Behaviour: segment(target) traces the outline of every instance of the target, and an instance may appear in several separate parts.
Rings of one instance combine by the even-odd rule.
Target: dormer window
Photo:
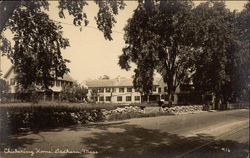
[[[15,80],[16,79],[12,78],[10,80],[10,85],[15,85]]]

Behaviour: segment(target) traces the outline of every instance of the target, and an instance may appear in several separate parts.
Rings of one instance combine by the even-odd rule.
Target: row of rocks
[[[132,113],[137,113],[139,114],[144,113],[144,109],[143,111],[140,107],[136,106],[128,106],[124,107],[119,107],[113,110],[108,110],[102,109],[102,112],[105,118],[107,119],[113,115],[121,114]]]
[[[203,106],[201,105],[194,105],[190,106],[176,106],[168,108],[169,107],[162,108],[162,111],[170,114],[176,114],[174,115],[179,114],[190,113],[194,113],[201,112],[203,110]]]

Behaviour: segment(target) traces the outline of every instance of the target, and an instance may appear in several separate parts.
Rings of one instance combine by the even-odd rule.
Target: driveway
[[[206,112],[195,114],[190,114],[171,116],[166,116],[132,119],[122,121],[106,122],[65,128],[42,130],[44,131],[20,133],[16,135],[11,135],[3,140],[0,145],[1,149],[1,153],[0,157],[47,157],[62,158],[70,157],[74,158],[85,157],[158,157],[195,157],[199,158],[222,157],[247,157],[249,144],[249,110],[232,110],[230,111]]]

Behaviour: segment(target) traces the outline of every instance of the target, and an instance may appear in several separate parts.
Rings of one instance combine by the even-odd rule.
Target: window
[[[164,92],[167,92],[167,87],[164,87]]]
[[[126,96],[126,101],[131,101],[131,96]]]
[[[122,93],[124,92],[124,88],[119,88],[119,92]]]
[[[140,96],[135,96],[135,101],[140,101]]]
[[[135,101],[140,101],[140,96],[135,96]]]
[[[122,101],[122,96],[117,96],[117,101]]]
[[[15,85],[15,80],[16,79],[12,78],[10,80],[10,85]]]
[[[106,96],[106,101],[111,101],[111,97],[110,96]]]
[[[106,88],[106,92],[111,92],[111,88]]]
[[[56,81],[56,86],[59,87],[60,87],[60,81]]]
[[[132,88],[127,88],[127,92],[132,92]]]
[[[104,101],[104,97],[102,96],[100,96],[99,99],[99,101]]]
[[[104,93],[104,88],[99,88],[99,93]]]
[[[116,92],[116,88],[112,88],[112,92]]]
[[[160,94],[161,92],[161,88],[159,86],[158,91]]]
[[[156,92],[156,86],[153,87],[153,92]]]

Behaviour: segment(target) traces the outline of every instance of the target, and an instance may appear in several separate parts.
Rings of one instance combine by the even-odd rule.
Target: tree
[[[226,8],[224,2],[209,1],[209,2],[202,3],[193,10],[193,15],[200,15],[195,17],[196,32],[195,33],[194,46],[201,48],[194,54],[194,58],[195,72],[193,76],[194,86],[199,90],[204,94],[209,93],[215,96],[215,109],[219,108],[219,104],[224,101],[230,94],[224,93],[230,91],[227,83],[230,83],[229,66],[231,62],[232,57],[231,56],[235,51],[235,44],[234,37],[235,31],[234,23],[235,17],[235,13]]]
[[[99,29],[103,32],[104,32],[104,37],[107,39],[112,40],[111,33],[112,35],[112,28],[116,22],[114,16],[118,14],[119,9],[124,9],[125,5],[125,3],[121,0],[115,0],[117,1],[109,0],[95,0],[95,3],[98,5],[99,9],[96,19],[97,25]],[[39,1],[32,0],[30,1],[6,1],[0,0],[0,14],[2,18],[1,20],[0,27],[0,34],[5,30],[9,19],[11,19],[12,16],[15,10],[19,8],[23,5],[28,5],[30,10],[31,9],[35,11],[39,10],[42,8],[46,10],[49,10],[49,4],[47,0]],[[58,7],[59,11],[58,13],[60,18],[65,18],[64,11],[68,11],[69,15],[70,15],[74,17],[73,22],[73,24],[77,26],[81,26],[84,21],[85,26],[86,25],[88,24],[87,15],[84,11],[84,7],[88,5],[87,1],[85,0],[77,0],[71,1],[59,0],[58,3]]]
[[[49,5],[48,1],[33,1],[0,1],[0,16],[2,17],[0,25],[0,32],[1,34],[0,39],[1,43],[0,48],[4,55],[7,55],[10,59],[18,73],[18,83],[24,87],[22,88],[27,88],[37,82],[43,84],[43,87],[46,91],[52,85],[52,81],[57,79],[57,77],[62,77],[65,72],[66,74],[69,70],[65,64],[70,61],[64,59],[61,55],[61,50],[69,46],[69,41],[62,37],[62,27],[51,20],[47,14],[43,10],[49,10]],[[105,39],[112,40],[111,33],[112,35],[112,28],[115,22],[114,15],[118,14],[118,9],[123,9],[125,5],[122,0],[114,1],[94,1],[99,7],[99,11],[96,18],[98,28],[104,33]],[[74,17],[73,24],[80,27],[84,21],[85,26],[88,24],[87,16],[83,9],[88,3],[84,0],[68,1],[60,0],[58,5],[60,18],[64,18],[64,12],[66,11]],[[2,35],[4,30],[9,29],[13,32],[15,45],[12,49],[10,42]]]
[[[136,64],[134,79],[134,84],[135,88],[139,89],[142,93],[147,95],[151,93],[152,89],[154,71],[156,71],[161,74],[164,80],[167,84],[167,88],[169,100],[169,104],[171,105],[173,100],[173,96],[177,87],[178,86],[189,78],[188,71],[192,72],[192,66],[189,62],[190,54],[194,50],[190,39],[193,35],[193,31],[195,28],[192,24],[191,13],[192,3],[187,1],[161,1],[147,0],[145,1],[140,1],[139,5],[135,11],[132,18],[128,22],[127,26],[125,28],[125,35],[124,37],[126,46],[123,50],[123,54],[119,58],[119,65],[124,69],[129,70],[131,62]]]
[[[62,76],[70,70],[66,66],[67,60],[62,58],[61,50],[69,46],[69,41],[62,37],[61,25],[56,25],[53,21],[48,18],[50,17],[41,11],[28,10],[28,6],[22,6],[26,8],[19,8],[14,12],[11,20],[9,20],[9,27],[14,35],[13,39],[15,43],[12,51],[8,52],[7,56],[8,55],[14,65],[17,76],[16,78],[19,84],[25,89],[32,85],[33,83],[37,83],[42,84],[44,90],[49,89],[49,86],[52,86],[53,82],[58,77],[64,77]]]
[[[61,99],[64,100],[72,102],[80,102],[87,101],[87,96],[88,90],[79,84],[75,83],[72,84],[74,85],[67,85],[63,86],[63,88],[61,92]]]
[[[5,80],[1,79],[0,80],[0,103],[4,97],[4,94],[8,92],[10,88],[8,84]]]
[[[98,97],[98,89],[94,88],[96,89],[92,89],[91,92],[91,99],[95,104],[97,100],[96,98]]]
[[[249,86],[248,88],[250,72],[249,69],[250,61],[250,57],[249,53],[250,47],[249,41],[250,37],[249,27],[250,23],[250,2],[248,2],[245,6],[245,8],[240,12],[236,14],[235,25],[236,29],[234,37],[235,41],[234,51],[231,56],[231,60],[230,64],[229,73],[231,82],[230,82],[229,86],[231,89],[231,98],[235,101],[243,101],[248,102],[249,100]]]

